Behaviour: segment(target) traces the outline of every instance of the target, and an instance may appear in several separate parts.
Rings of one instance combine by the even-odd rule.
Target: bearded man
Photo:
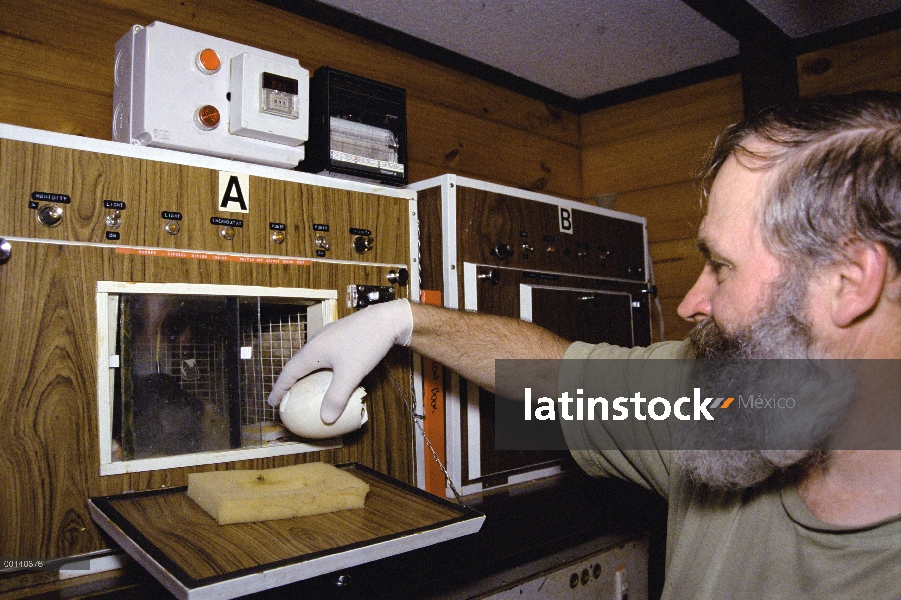
[[[707,265],[677,310],[680,316],[697,324],[689,340],[630,349],[568,342],[532,324],[513,319],[453,311],[399,301],[373,306],[324,328],[287,364],[269,399],[275,404],[297,379],[317,369],[332,368],[336,374],[320,411],[324,422],[336,421],[355,386],[396,343],[439,361],[485,389],[494,389],[495,359],[757,359],[782,358],[847,359],[901,359],[901,95],[878,91],[803,100],[791,106],[767,110],[751,120],[727,129],[715,144],[706,171],[706,212],[697,237]],[[901,450],[895,448],[812,450],[592,450],[592,422],[566,434],[576,460],[590,475],[623,477],[657,491],[670,502],[664,598],[901,598]],[[866,396],[898,410],[897,390],[875,389]],[[825,413],[818,431],[828,437],[839,422]]]

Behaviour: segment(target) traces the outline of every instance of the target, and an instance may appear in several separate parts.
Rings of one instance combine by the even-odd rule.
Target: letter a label
[[[249,176],[246,174],[223,172],[219,172],[218,210],[227,212],[248,213],[250,201],[249,190]]]

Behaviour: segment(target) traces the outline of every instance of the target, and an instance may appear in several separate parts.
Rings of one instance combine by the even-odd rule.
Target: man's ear
[[[832,319],[836,326],[847,327],[874,309],[880,300],[889,275],[889,261],[886,248],[880,244],[859,241],[847,244],[844,250],[845,256],[834,268],[834,291],[832,301]]]

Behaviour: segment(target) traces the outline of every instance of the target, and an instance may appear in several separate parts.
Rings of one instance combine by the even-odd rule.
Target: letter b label
[[[560,232],[571,234],[573,233],[573,217],[572,212],[569,208],[561,207],[558,207],[559,213],[559,224]]]

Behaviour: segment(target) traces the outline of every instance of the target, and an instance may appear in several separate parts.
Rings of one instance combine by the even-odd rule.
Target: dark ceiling
[[[901,27],[901,0],[391,0],[261,0],[265,3],[405,51],[498,84],[572,112],[581,113],[725,75],[741,72],[746,112],[797,95],[796,56]]]

